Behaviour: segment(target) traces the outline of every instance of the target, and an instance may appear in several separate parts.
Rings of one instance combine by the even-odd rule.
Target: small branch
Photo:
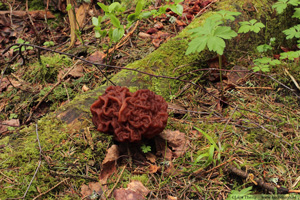
[[[62,183],[66,181],[67,180],[69,180],[69,178],[67,178],[63,180],[57,184],[56,185],[45,192],[44,192],[33,198],[33,200],[35,200],[40,197],[46,194],[57,187],[58,186]]]
[[[290,192],[289,189],[281,187],[277,187],[273,186],[270,184],[265,182],[261,179],[255,178],[253,174],[249,173],[249,174],[231,165],[228,165],[228,167],[224,169],[229,173],[232,173],[244,179],[250,179],[252,183],[253,183],[256,185],[273,193],[284,194],[286,194]]]
[[[116,187],[120,180],[120,178],[121,178],[124,171],[126,167],[126,166],[125,164],[122,170],[120,175],[119,176],[112,189],[108,192],[107,196],[109,199],[109,197],[113,191]]]

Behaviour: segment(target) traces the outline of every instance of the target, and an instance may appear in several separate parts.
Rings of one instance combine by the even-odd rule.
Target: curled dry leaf
[[[85,92],[89,90],[89,88],[85,85],[82,86],[82,91]]]
[[[152,163],[155,163],[156,159],[156,156],[153,154],[148,152],[147,154],[146,152],[146,159]]]
[[[129,188],[127,189],[130,189],[144,196],[147,196],[150,191],[149,190],[149,189],[144,186],[140,181],[135,180],[131,182],[130,182],[127,187]]]
[[[188,148],[190,142],[187,138],[186,140],[185,134],[177,130],[176,131],[168,130],[164,130],[160,135],[163,139],[167,141],[169,147],[170,146],[172,148],[174,157],[177,158],[185,154],[185,153]]]
[[[102,195],[103,191],[102,189],[105,189],[106,186],[100,186],[102,185],[98,182],[89,182],[88,186],[84,184],[81,187],[81,192],[80,192],[82,196],[83,199],[97,199],[95,198],[99,199],[97,197]]]
[[[163,25],[161,22],[157,22],[154,26],[154,28],[158,29],[159,30],[163,29],[164,26]]]
[[[113,194],[116,200],[142,200],[146,199],[145,196],[147,196],[150,191],[139,181],[133,181],[129,183],[126,189],[122,188],[118,189],[115,190]]]
[[[146,39],[146,38],[150,38],[152,36],[150,34],[142,32],[139,32],[138,36],[141,38]]]
[[[103,64],[103,60],[107,55],[101,51],[97,51],[95,52],[88,57],[88,60],[95,63],[99,64]]]
[[[102,165],[103,167],[101,172],[100,173],[99,179],[100,183],[105,184],[109,176],[116,172],[116,162],[119,156],[119,150],[117,145],[112,145],[107,151],[106,157],[104,159],[102,163]]]

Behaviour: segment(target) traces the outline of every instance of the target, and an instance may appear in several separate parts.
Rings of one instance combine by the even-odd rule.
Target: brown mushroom
[[[90,108],[93,116],[92,120],[98,131],[114,135],[115,140],[122,142],[137,142],[145,138],[149,139],[162,132],[166,125],[168,116],[167,111],[168,106],[166,102],[162,97],[147,89],[139,90],[134,93],[130,93],[126,87],[115,86],[111,86],[106,89],[105,93],[94,102]]]

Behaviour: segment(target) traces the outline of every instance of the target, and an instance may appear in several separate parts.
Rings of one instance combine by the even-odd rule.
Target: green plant
[[[240,199],[244,199],[243,197],[246,196],[248,197],[246,198],[245,199],[252,199],[250,195],[251,194],[252,186],[245,188],[240,191],[236,190],[231,190],[230,194],[228,196],[227,200]]]
[[[238,33],[246,33],[251,31],[257,33],[262,29],[260,28],[264,28],[266,26],[260,22],[256,22],[258,21],[255,19],[251,19],[253,20],[240,22],[241,27],[239,28]]]
[[[143,153],[147,153],[151,151],[151,146],[149,146],[144,144],[141,146],[141,151],[142,149]]]
[[[274,8],[277,12],[279,14],[283,13],[283,12],[287,7],[289,5],[298,6],[300,4],[299,0],[278,0],[278,2],[277,2],[271,7]]]
[[[278,60],[272,60],[271,58],[267,57],[261,57],[263,58],[255,59],[254,62],[255,66],[252,68],[254,72],[262,71],[263,72],[269,72],[270,70],[270,66],[280,65],[278,64],[282,63]]]
[[[34,48],[30,46],[22,46],[21,49],[22,52],[26,50],[29,50]],[[25,44],[29,44],[29,42],[25,42],[23,39],[19,38],[16,42],[16,43]],[[14,52],[18,51],[18,46],[14,46],[10,49],[14,49]]]
[[[54,46],[54,42],[52,41],[47,41],[46,42],[45,41],[43,45],[45,46],[48,47]]]

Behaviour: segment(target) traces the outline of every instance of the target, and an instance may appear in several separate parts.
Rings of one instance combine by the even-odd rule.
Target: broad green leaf
[[[136,13],[131,13],[133,14],[129,14],[127,18],[127,21],[132,22],[136,20],[138,16],[137,15]]]
[[[276,10],[278,14],[284,13],[283,12],[287,7],[287,1],[289,0],[279,0],[279,1],[275,3],[272,7],[272,8]]]
[[[244,25],[240,27],[238,31],[238,33],[248,33],[249,32],[251,27],[248,25]]]
[[[295,37],[298,38],[300,38],[300,25],[297,25],[295,26],[283,31],[283,33],[287,35],[286,39],[287,37],[287,39],[291,39]]]
[[[230,28],[231,27],[225,26],[220,26],[216,28],[214,32],[214,36],[215,36],[225,39],[230,39],[237,36],[237,33]]]
[[[194,164],[198,163],[202,158],[210,156],[209,155],[209,153],[205,153],[200,155],[195,159]]]
[[[298,0],[289,0],[288,3],[289,4],[294,6],[298,6],[300,3],[300,1]]]
[[[295,11],[292,17],[295,18],[296,18],[300,19],[300,8],[295,8]]]
[[[185,54],[187,55],[191,53],[200,52],[204,50],[207,44],[208,37],[206,36],[205,36],[201,38],[198,37],[194,39],[190,42],[187,50]]]
[[[105,4],[98,2],[97,4],[101,7],[104,12],[107,13],[109,12],[108,6],[105,5]]]
[[[108,14],[108,16],[111,20],[111,23],[117,28],[122,28],[120,24],[120,22],[118,18],[113,14]]]
[[[169,8],[175,13],[181,16],[183,12],[183,6],[179,4],[175,5],[177,4],[171,4],[173,5],[169,5]]]
[[[98,18],[94,17],[92,17],[92,24],[95,26],[99,26],[99,23]]]
[[[215,13],[217,14],[212,15],[210,18],[214,20],[229,20],[233,21],[235,20],[235,16],[237,16],[241,14],[240,12],[234,12],[225,10],[221,10],[217,12]]]
[[[271,46],[267,44],[262,44],[264,45],[259,45],[257,48],[258,52],[263,53],[261,52],[265,52],[269,50],[272,50],[272,47]]]
[[[258,21],[255,19],[253,19],[249,21],[251,25],[253,25]]]
[[[108,8],[108,10],[111,14],[113,11],[117,11],[121,6],[122,5],[118,2],[113,2],[115,3],[110,4]]]
[[[151,16],[156,14],[157,12],[157,10],[150,10],[152,11],[148,11],[140,13],[139,17],[140,17],[141,19],[146,18],[152,17]]]
[[[218,53],[219,55],[223,55],[224,49],[226,45],[224,40],[222,38],[214,36],[210,36],[207,42],[207,45],[210,51],[214,51]]]
[[[174,0],[174,3],[177,4],[183,2],[185,0]]]
[[[138,15],[140,14],[143,8],[145,2],[143,1],[145,0],[139,0],[137,3],[135,11],[135,14]]]

